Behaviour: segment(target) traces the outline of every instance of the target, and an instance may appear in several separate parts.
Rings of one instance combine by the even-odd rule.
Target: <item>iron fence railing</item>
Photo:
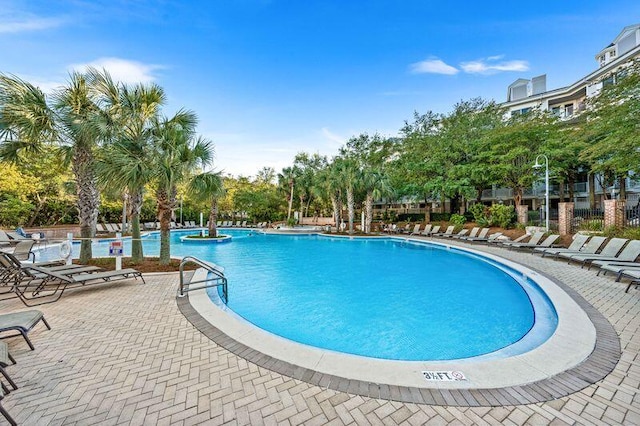
[[[572,232],[576,232],[580,230],[600,231],[603,230],[604,224],[604,211],[599,208],[594,209],[588,208],[582,208],[580,209],[574,209],[573,218],[572,223],[571,221]]]
[[[627,227],[640,227],[640,205],[635,205],[630,208],[625,209],[625,223]]]

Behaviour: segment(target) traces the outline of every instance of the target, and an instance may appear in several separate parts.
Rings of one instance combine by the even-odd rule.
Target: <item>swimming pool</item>
[[[230,285],[229,309],[247,321],[271,333],[302,344],[348,354],[391,360],[413,361],[512,356],[535,348],[552,335],[557,323],[557,316],[549,300],[533,281],[494,261],[449,247],[391,238],[379,239],[340,239],[317,236],[268,235],[244,230],[224,230],[234,238],[231,244],[180,244],[179,237],[195,231],[172,231],[172,255],[192,255],[224,266]],[[157,255],[159,234],[151,234],[144,242],[146,255]],[[108,244],[100,243],[95,246],[95,255],[106,255]],[[125,253],[131,248],[125,241]]]

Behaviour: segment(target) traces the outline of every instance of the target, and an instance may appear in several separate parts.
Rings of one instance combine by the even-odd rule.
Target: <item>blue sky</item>
[[[637,0],[583,1],[543,1],[534,3],[408,0],[339,1],[217,0],[203,1],[147,0],[2,0],[0,15],[0,72],[16,74],[48,90],[64,82],[70,70],[90,65],[107,68],[117,78],[126,82],[155,82],[164,87],[168,95],[167,115],[183,107],[196,111],[200,119],[199,132],[216,144],[216,168],[234,174],[252,175],[265,165],[279,170],[290,163],[298,151],[316,152],[331,156],[351,136],[364,132],[394,136],[415,111],[447,112],[458,100],[479,97],[505,101],[507,86],[515,80],[546,73],[548,90],[572,83],[596,68],[595,54],[613,40],[624,26],[640,23],[640,4]]]

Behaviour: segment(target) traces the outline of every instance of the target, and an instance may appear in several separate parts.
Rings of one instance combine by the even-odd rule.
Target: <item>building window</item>
[[[603,80],[602,83],[603,87],[605,87],[614,84],[614,77],[615,76],[611,75],[610,76]]]
[[[565,112],[565,116],[568,117],[572,115],[573,115],[574,105],[572,104],[567,104],[564,106]]]
[[[551,108],[551,114],[554,116],[560,116],[561,114],[560,107],[558,106],[556,106]]]

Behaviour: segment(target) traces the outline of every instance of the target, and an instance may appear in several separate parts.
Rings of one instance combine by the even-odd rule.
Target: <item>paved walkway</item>
[[[633,289],[625,295],[623,285],[605,277],[597,277],[595,272],[522,253],[491,248],[487,250],[547,272],[568,284],[603,313],[619,333],[623,354],[614,371],[603,380],[567,397],[548,402],[528,405],[493,407],[445,407],[394,402],[351,395],[305,383],[252,364],[220,347],[198,332],[179,312],[175,298],[178,276],[174,274],[147,276],[148,285],[125,282],[72,291],[56,303],[40,307],[52,326],[51,332],[39,325],[30,335],[36,347],[32,352],[20,337],[7,340],[18,365],[7,369],[20,387],[5,398],[3,405],[23,425],[164,424],[303,424],[307,425],[342,424],[518,424],[640,424],[640,290]],[[25,309],[19,301],[0,301],[0,313]]]

